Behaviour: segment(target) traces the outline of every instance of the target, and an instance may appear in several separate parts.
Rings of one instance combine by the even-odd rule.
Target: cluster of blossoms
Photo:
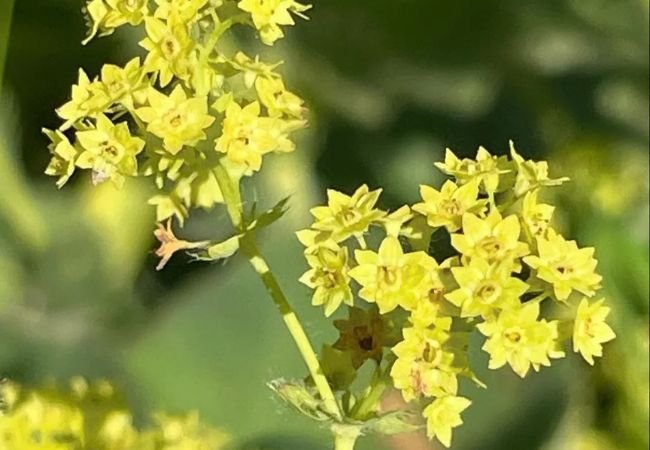
[[[287,90],[281,77],[275,70],[279,64],[269,64],[232,49],[224,37],[234,25],[247,25],[257,30],[263,43],[270,45],[283,36],[282,26],[294,24],[292,14],[301,15],[309,7],[290,0],[91,0],[86,8],[91,31],[87,41],[96,36],[108,35],[122,25],[138,26],[142,31],[141,45],[144,55],[128,61],[124,66],[105,64],[99,76],[90,77],[80,69],[78,83],[72,87],[71,99],[56,111],[63,122],[57,130],[43,130],[51,142],[49,148],[53,157],[45,173],[58,177],[57,186],[62,187],[77,168],[90,170],[95,184],[110,180],[120,187],[126,177],[151,176],[158,191],[149,201],[156,206],[158,221],[174,217],[182,223],[193,207],[210,208],[224,200],[214,172],[218,165],[225,167],[233,178],[251,175],[260,170],[264,154],[294,151],[291,133],[305,127],[303,102],[299,97]]]
[[[383,362],[394,387],[401,391],[405,401],[431,399],[423,411],[429,436],[450,447],[453,428],[462,424],[461,414],[472,402],[459,394],[459,377],[467,377],[482,385],[469,366],[467,351],[469,334],[476,330],[484,337],[483,350],[489,354],[489,369],[498,369],[508,364],[521,378],[563,356],[566,341],[591,364],[602,354],[602,344],[616,337],[604,320],[609,312],[602,299],[593,300],[602,279],[595,271],[594,248],[580,248],[575,241],[565,239],[550,223],[554,207],[537,200],[544,187],[560,185],[568,179],[549,179],[547,163],[522,159],[511,143],[510,156],[494,156],[481,147],[474,159],[460,159],[448,150],[444,162],[435,165],[451,178],[439,190],[423,184],[420,189],[422,201],[389,213],[376,207],[381,190],[370,191],[364,184],[351,196],[328,190],[328,204],[310,210],[315,219],[311,227],[298,233],[310,269],[300,280],[314,290],[313,305],[323,305],[327,317],[344,304],[349,306],[349,319],[335,321],[341,335],[334,348],[347,355],[355,370],[368,360]],[[370,306],[365,308],[354,304],[357,297]],[[367,241],[376,242],[377,251],[368,248]],[[401,339],[393,333],[401,330]]]
[[[183,449],[202,450],[217,450],[223,448],[229,440],[224,433],[200,423],[197,412],[182,416],[173,416],[160,413],[152,415],[152,425],[142,430],[135,429],[133,416],[127,407],[122,397],[108,381],[97,381],[90,383],[81,378],[74,378],[65,389],[54,385],[36,389],[25,389],[11,383],[4,383],[0,388],[2,407],[0,414],[0,449],[46,450],[179,450]]]

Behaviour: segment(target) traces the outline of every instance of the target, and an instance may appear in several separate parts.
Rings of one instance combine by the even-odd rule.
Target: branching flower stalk
[[[239,182],[232,180],[226,170],[219,168],[215,172],[216,178],[223,193],[229,215],[234,227],[243,234],[240,244],[241,249],[260,278],[283,318],[285,324],[296,344],[313,380],[327,411],[341,421],[342,416],[336,399],[324,374],[317,356],[304,329],[275,276],[260,252],[255,239],[255,233],[246,234],[243,228],[243,212],[239,186]]]
[[[53,157],[45,172],[58,177],[57,186],[63,186],[77,169],[89,169],[93,184],[108,182],[121,187],[128,177],[149,176],[156,191],[148,202],[156,208],[159,269],[179,250],[199,260],[222,260],[240,251],[252,265],[279,311],[310,373],[302,380],[273,380],[268,385],[295,410],[328,427],[333,432],[335,450],[351,450],[360,436],[372,434],[390,435],[425,428],[428,437],[451,447],[453,430],[463,423],[462,414],[473,402],[461,393],[459,380],[465,378],[484,388],[468,358],[469,337],[472,333],[483,339],[482,349],[489,354],[488,369],[510,368],[522,378],[564,356],[567,343],[591,365],[615,335],[605,320],[610,309],[594,298],[601,286],[593,247],[582,248],[552,226],[553,206],[540,201],[546,189],[563,184],[568,178],[550,178],[547,162],[525,160],[511,142],[509,156],[496,156],[481,146],[474,159],[458,158],[450,149],[437,167],[450,178],[440,187],[420,186],[421,201],[389,212],[380,208],[381,190],[362,185],[351,195],[328,189],[327,204],[310,209],[314,219],[310,227],[297,233],[308,268],[299,281],[312,290],[312,301],[328,318],[343,308],[347,314],[332,321],[339,337],[316,352],[276,278],[258,249],[257,233],[280,218],[286,210],[286,199],[261,214],[241,196],[241,182],[261,170],[267,154],[293,152],[292,134],[306,126],[303,100],[287,89],[275,65],[221,45],[235,27],[252,27],[264,44],[271,45],[310,7],[292,0],[90,0],[86,9],[90,31],[88,38],[107,35],[122,25],[141,26],[144,58],[136,57],[122,66],[108,64],[92,79],[82,69],[69,101],[56,111],[64,123],[55,130],[45,130]],[[232,224],[232,236],[225,240],[186,241],[174,234],[196,208],[209,209],[223,204]],[[381,398],[388,389],[397,389],[412,407],[404,411],[382,412]]]

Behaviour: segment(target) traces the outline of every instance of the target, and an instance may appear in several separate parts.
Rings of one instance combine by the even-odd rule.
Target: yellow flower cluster
[[[249,26],[256,30],[264,43],[270,45],[283,36],[282,26],[294,25],[292,14],[300,16],[310,7],[290,0],[117,0],[89,0],[85,9],[91,32],[84,43],[97,36],[104,36],[125,25],[141,27],[145,37],[138,43],[146,52],[145,58],[133,58],[123,66],[106,63],[99,76],[91,77],[81,70],[68,102],[56,110],[63,123],[57,130],[43,130],[52,143],[48,146],[53,157],[45,173],[58,177],[57,186],[63,187],[77,168],[90,170],[95,184],[109,180],[121,187],[126,177],[152,176],[158,191],[148,202],[156,207],[158,222],[174,216],[182,223],[193,207],[210,208],[224,200],[214,173],[217,165],[225,166],[233,179],[260,171],[264,155],[294,151],[291,133],[305,127],[303,100],[285,88],[281,75],[274,70],[280,64],[269,64],[222,44],[222,39],[236,25]]]
[[[345,303],[351,309],[350,319],[335,321],[341,333],[338,348],[350,353],[356,369],[366,359],[382,360],[382,348],[373,347],[372,357],[364,344],[378,341],[366,325],[355,339],[349,332],[364,314],[359,306],[353,306],[356,297],[371,305],[379,316],[373,321],[378,324],[397,323],[403,337],[392,349],[393,361],[389,371],[393,386],[401,391],[405,400],[432,399],[423,411],[429,437],[435,437],[446,446],[451,446],[452,429],[463,423],[460,415],[472,402],[459,394],[459,377],[467,377],[480,384],[467,362],[468,334],[476,329],[484,338],[483,350],[489,354],[489,368],[496,369],[509,365],[521,378],[566,355],[563,350],[570,334],[559,331],[573,327],[573,349],[592,365],[596,356],[602,356],[602,344],[616,337],[605,321],[610,309],[590,300],[601,286],[593,248],[580,248],[575,241],[565,239],[551,224],[554,207],[537,201],[544,188],[562,184],[567,178],[550,179],[546,162],[526,161],[511,144],[510,156],[494,156],[481,146],[475,159],[461,159],[448,149],[443,163],[435,164],[445,173],[452,176],[439,190],[427,185],[420,186],[422,201],[390,213],[376,208],[381,190],[370,191],[365,184],[350,196],[330,189],[327,205],[311,209],[314,221],[310,228],[297,233],[305,248],[305,256],[311,268],[300,281],[314,289],[313,304],[324,306],[327,317]],[[453,255],[436,244],[449,241]],[[377,250],[368,248],[367,240],[376,242]],[[566,311],[574,311],[567,320]]]
[[[89,383],[81,378],[74,378],[65,389],[52,385],[37,389],[24,389],[12,383],[6,383],[0,386],[1,397],[4,402],[4,411],[0,415],[0,449],[5,450],[180,450],[217,450],[224,447],[229,440],[224,433],[201,423],[196,412],[181,416],[172,416],[160,413],[152,415],[150,427],[140,430],[134,426],[134,418],[120,395],[111,383],[104,381]]]

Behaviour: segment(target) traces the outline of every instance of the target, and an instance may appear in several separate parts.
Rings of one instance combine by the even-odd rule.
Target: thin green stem
[[[384,393],[389,385],[385,375],[379,372],[379,376],[374,379],[370,389],[366,395],[355,405],[350,413],[350,416],[358,420],[365,420],[375,411]]]
[[[7,53],[13,12],[14,0],[3,0],[0,4],[0,98],[2,95],[4,75],[4,71],[6,64]]]
[[[282,316],[283,320],[295,343],[307,367],[327,410],[338,420],[342,420],[342,414],[333,392],[325,376],[315,351],[303,327],[292,308],[277,279],[270,269],[267,263],[261,254],[257,245],[254,231],[243,235],[240,242],[240,247],[257,273]],[[222,165],[218,165],[214,172],[224,197],[229,215],[234,226],[240,233],[244,231],[243,215],[239,183],[231,178],[227,170]]]

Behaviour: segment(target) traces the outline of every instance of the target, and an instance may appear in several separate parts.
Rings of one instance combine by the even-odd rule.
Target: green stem
[[[374,412],[382,397],[385,391],[388,387],[388,383],[385,376],[380,376],[374,383],[365,397],[354,406],[350,414],[354,418],[358,420],[364,420]]]
[[[267,291],[281,314],[284,322],[294,341],[297,346],[324,403],[324,407],[338,420],[342,420],[342,414],[333,392],[325,376],[315,351],[303,327],[289,303],[276,278],[258,249],[254,232],[244,234],[240,241],[241,249],[246,256],[265,286]],[[224,197],[229,215],[234,226],[239,232],[244,232],[243,213],[239,186],[239,182],[232,180],[226,168],[219,164],[214,173]]]
[[[1,97],[3,88],[4,72],[5,67],[11,26],[14,0],[4,0],[0,2],[0,97]]]
[[[350,435],[341,435],[335,434],[334,450],[353,450],[357,440],[358,436]]]

